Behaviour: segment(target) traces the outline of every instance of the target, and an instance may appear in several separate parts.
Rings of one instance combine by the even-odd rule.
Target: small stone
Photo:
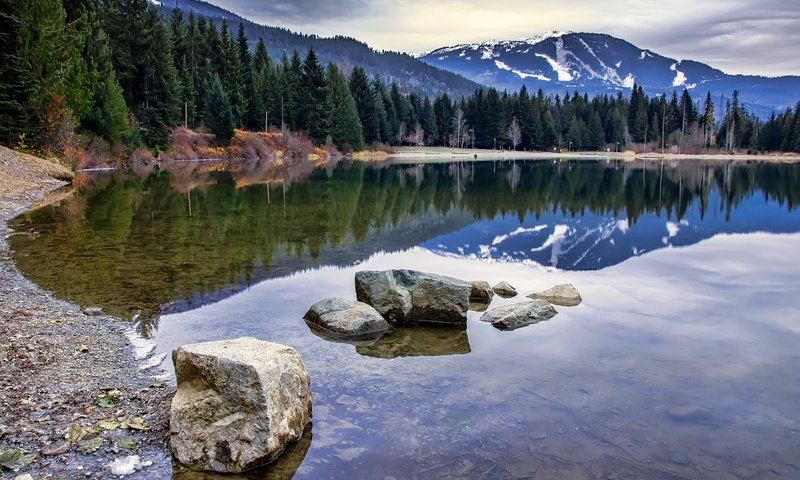
[[[495,293],[487,281],[482,280],[472,281],[471,288],[470,301],[476,303],[490,303]]]
[[[558,313],[549,302],[542,300],[534,300],[525,302],[508,305],[496,308],[485,313],[480,319],[482,321],[491,322],[493,326],[501,330],[514,330],[529,325],[550,319]]]
[[[493,291],[498,295],[503,298],[510,298],[514,297],[519,294],[516,289],[508,283],[504,281],[502,281],[493,287]]]
[[[104,314],[102,308],[98,307],[88,307],[83,310],[84,314],[88,316],[103,316]]]
[[[547,290],[528,295],[529,298],[536,299],[543,299],[555,305],[564,306],[577,306],[583,301],[577,289],[572,284],[559,284]]]
[[[70,444],[65,441],[58,441],[42,448],[41,453],[46,456],[54,456],[63,454],[70,450]]]
[[[14,480],[33,480],[33,477],[29,474],[22,474],[24,475],[19,475],[14,478]]]

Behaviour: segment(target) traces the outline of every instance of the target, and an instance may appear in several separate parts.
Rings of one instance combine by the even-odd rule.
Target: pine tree
[[[588,147],[593,150],[598,150],[602,148],[605,143],[605,135],[600,117],[597,111],[592,112],[590,123],[588,127],[589,131],[589,138]]]
[[[215,75],[207,92],[204,103],[206,107],[205,120],[206,125],[211,132],[214,133],[217,139],[226,141],[231,139],[234,134],[234,121],[229,97],[218,75]]]
[[[92,33],[85,51],[87,66],[93,77],[93,88],[92,106],[90,110],[81,120],[81,127],[100,136],[113,143],[123,140],[131,141],[135,135],[128,124],[128,108],[111,61],[112,54],[108,38],[100,23],[98,18],[92,18]]]
[[[353,68],[348,82],[351,93],[355,102],[358,113],[364,132],[364,138],[367,143],[371,144],[380,141],[380,120],[377,115],[376,109],[377,105],[374,94],[370,86],[369,80],[363,68],[357,66]]]
[[[25,131],[30,121],[29,99],[34,92],[34,82],[29,70],[25,68],[22,56],[22,30],[24,26],[19,17],[21,3],[14,0],[0,0],[0,60],[0,143],[9,144],[17,140],[17,136]]]
[[[703,127],[704,147],[709,148],[715,144],[715,139],[714,135],[715,129],[714,106],[710,91],[707,95],[704,108],[704,112],[702,120]]]
[[[49,141],[57,129],[73,118],[79,119],[87,113],[91,106],[91,79],[82,54],[89,23],[83,16],[70,24],[66,24],[66,13],[60,0],[30,0],[23,2],[16,2],[15,6],[5,8],[10,14],[3,19],[12,30],[19,27],[16,33],[20,36],[9,43],[18,47],[16,52],[12,53],[9,66],[18,73],[22,73],[23,89],[27,92],[25,109],[26,125],[21,125],[24,132],[38,138],[41,143]],[[12,90],[17,82],[11,80]],[[19,72],[20,67],[26,72]]]
[[[147,0],[117,0],[104,3],[106,23],[104,31],[108,32],[113,53],[112,60],[126,102],[140,125],[143,138],[148,145],[162,145],[166,143],[170,132],[181,120],[180,85],[172,54],[172,36],[154,6],[149,8]]]
[[[327,70],[327,88],[326,103],[328,114],[328,133],[339,150],[346,152],[362,150],[364,146],[364,140],[361,122],[360,123],[357,107],[344,76],[335,64],[330,63]]]
[[[425,133],[426,144],[430,145],[434,145],[439,135],[437,121],[433,106],[428,97],[426,96],[422,105],[421,126]]]
[[[318,142],[324,140],[326,129],[326,113],[325,109],[326,97],[326,87],[325,74],[317,59],[316,54],[312,47],[303,62],[300,94],[298,100],[298,108],[300,116],[300,126],[306,129],[311,137]]]

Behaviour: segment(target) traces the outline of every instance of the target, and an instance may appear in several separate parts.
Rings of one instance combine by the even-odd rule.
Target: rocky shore
[[[6,223],[12,217],[44,201],[58,189],[66,185],[72,173],[55,163],[22,154],[0,147],[0,478],[9,479],[135,478],[160,478],[172,469],[168,443],[169,404],[174,390],[153,377],[136,358],[135,348],[128,336],[129,326],[115,317],[85,315],[79,306],[58,300],[24,278],[14,266],[6,241],[11,232]]]

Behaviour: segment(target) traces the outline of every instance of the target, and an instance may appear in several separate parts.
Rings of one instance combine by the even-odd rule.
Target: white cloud
[[[298,2],[272,4],[259,0],[210,0],[216,4],[259,22],[325,36],[347,35],[366,42],[375,48],[410,52],[427,51],[447,45],[485,41],[490,38],[507,39],[524,38],[555,29],[607,33],[627,40],[641,47],[669,57],[701,61],[727,72],[776,75],[800,73],[798,58],[800,41],[800,4],[799,0],[667,0],[645,3],[634,0],[618,0],[611,2],[597,2],[593,0],[574,0],[568,3],[539,0],[500,0],[488,3],[476,0],[376,0],[336,0],[332,1],[302,0]],[[287,5],[296,7],[287,11],[279,7]]]

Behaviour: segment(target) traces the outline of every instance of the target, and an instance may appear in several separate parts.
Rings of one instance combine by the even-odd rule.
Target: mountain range
[[[730,75],[700,62],[672,59],[609,35],[596,33],[550,32],[539,36],[520,40],[492,41],[476,44],[465,44],[441,48],[419,55],[420,59],[431,65],[462,75],[481,84],[502,89],[517,90],[523,85],[532,90],[541,89],[548,93],[575,91],[591,95],[629,90],[634,84],[641,85],[647,94],[667,93],[688,88],[696,100],[701,100],[709,91],[715,101],[730,97],[733,90],[738,90],[743,103],[762,113],[793,106],[800,98],[800,76],[769,77],[749,75]]]
[[[225,20],[234,32],[241,23],[249,40],[253,43],[263,37],[271,55],[277,59],[285,52],[289,54],[296,49],[301,55],[313,46],[322,62],[334,62],[346,71],[357,65],[364,67],[370,75],[380,74],[386,82],[396,81],[405,90],[433,96],[445,92],[456,97],[472,94],[481,85],[514,92],[524,85],[530,90],[542,89],[547,94],[578,92],[592,95],[620,92],[626,94],[634,84],[641,85],[649,96],[687,88],[698,103],[710,92],[718,107],[737,89],[740,93],[740,101],[751,111],[763,117],[774,111],[794,106],[800,98],[800,76],[771,77],[751,75],[731,75],[700,62],[668,58],[650,50],[641,48],[625,40],[601,33],[550,32],[540,36],[519,40],[493,41],[444,47],[414,56],[399,52],[378,51],[355,39],[343,36],[326,38],[294,32],[284,28],[260,25],[203,0],[149,0],[169,12],[176,7],[184,12],[206,17],[218,24]]]
[[[362,66],[370,76],[380,74],[385,82],[389,83],[395,81],[405,90],[433,96],[446,92],[457,97],[472,94],[480,85],[464,77],[428,64],[406,53],[374,50],[364,43],[349,37],[341,36],[326,38],[294,32],[284,28],[260,25],[231,12],[207,2],[199,0],[150,0],[151,3],[161,7],[168,16],[175,7],[184,12],[184,18],[190,14],[205,17],[219,26],[223,20],[227,22],[231,31],[235,34],[241,24],[247,37],[253,46],[262,37],[265,42],[269,53],[276,61],[285,53],[290,56],[295,50],[303,57],[310,47],[314,49],[323,65],[332,61],[348,73],[354,66]]]

